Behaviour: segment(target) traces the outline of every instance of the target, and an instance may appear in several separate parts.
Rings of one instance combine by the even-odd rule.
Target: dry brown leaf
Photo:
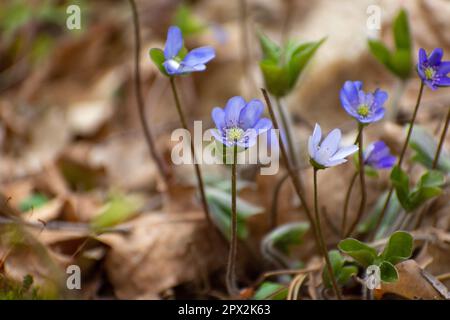
[[[224,265],[226,256],[226,249],[216,237],[216,234],[209,230],[203,219],[203,214],[196,212],[187,212],[182,214],[172,215],[161,213],[153,213],[145,214],[127,224],[131,229],[131,234],[125,237],[117,235],[103,235],[98,238],[112,247],[106,258],[106,271],[118,298],[127,299],[158,298],[160,293],[185,282],[198,281],[208,274]]]
[[[382,298],[384,294],[394,294],[407,299],[411,299],[436,300],[449,299],[450,295],[444,285],[435,278],[419,267],[419,265],[413,260],[408,260],[396,265],[399,277],[398,281],[391,283],[382,283],[380,289],[376,289],[374,293],[375,297],[378,299]]]

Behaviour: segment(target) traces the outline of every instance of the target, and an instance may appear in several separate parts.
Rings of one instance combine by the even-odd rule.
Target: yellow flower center
[[[428,80],[432,80],[433,79],[435,74],[435,70],[431,67],[427,67],[424,71],[426,79]]]
[[[244,130],[240,128],[236,127],[232,127],[234,128],[229,128],[227,131],[227,135],[229,140],[236,141],[240,140],[244,134]]]
[[[367,117],[369,114],[369,110],[370,110],[368,105],[364,104],[358,107],[357,112],[360,116],[365,117]]]

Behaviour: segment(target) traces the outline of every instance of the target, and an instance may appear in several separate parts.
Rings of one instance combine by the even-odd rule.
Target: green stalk
[[[314,197],[315,215],[316,227],[319,238],[322,248],[325,252],[324,256],[326,264],[327,271],[331,280],[333,288],[338,298],[341,299],[340,291],[335,277],[329,257],[326,247],[321,226],[318,202],[317,181],[317,175],[318,169],[314,168]]]
[[[449,105],[444,127],[444,128],[442,132],[436,153],[433,161],[432,168],[432,169],[436,169],[438,165],[440,155],[444,142],[448,130],[450,119],[450,107]]]
[[[344,239],[346,234],[345,234],[347,218],[348,207],[351,194],[353,187],[357,177],[358,177],[358,171],[356,171],[352,177],[346,194],[343,210],[342,220],[341,229],[341,235]]]
[[[231,228],[231,232],[230,247],[227,264],[226,279],[226,284],[227,290],[230,296],[239,296],[239,291],[236,283],[235,272],[235,268],[237,253],[237,210],[236,205],[237,189],[236,191],[237,179],[237,144],[235,144],[233,150],[232,177],[232,205]]]
[[[191,152],[198,184],[200,191],[201,199],[206,219],[210,227],[213,225],[209,211],[209,207],[207,201],[205,191],[204,184],[200,167],[197,161],[195,153],[194,139],[191,137],[190,141],[191,147]],[[170,77],[170,81],[171,87],[175,101],[176,108],[183,128],[187,131],[190,132],[188,128],[186,119],[181,106],[178,94],[176,88],[174,77]]]
[[[360,204],[356,218],[346,234],[346,237],[350,236],[353,232],[363,215],[366,204],[367,192],[366,194],[365,173],[364,167],[363,148],[363,131],[364,125],[359,122],[358,145],[358,150],[359,168],[359,172],[361,191],[361,199]]]
[[[301,202],[303,206],[304,210],[309,222],[312,227],[314,238],[317,246],[319,250],[322,254],[326,262],[330,260],[329,259],[328,254],[320,239],[319,232],[317,229],[316,224],[312,215],[305,197],[302,191],[298,177],[290,163],[287,151],[283,141],[279,138],[279,144],[282,157],[283,160],[292,182],[294,186],[295,191]],[[280,129],[279,125],[272,106],[270,99],[266,90],[262,88],[261,90],[262,92],[268,108],[274,129],[279,131]],[[338,288],[333,287],[336,295],[340,301],[342,297]]]
[[[408,131],[407,136],[404,142],[402,150],[398,161],[397,166],[401,168],[402,163],[406,152],[413,129],[421,101],[424,88],[424,83],[422,80],[418,96],[409,128]],[[373,234],[373,238],[375,238],[377,232],[385,215],[391,198],[394,190],[394,187],[391,185],[382,210],[377,220],[376,226]]]

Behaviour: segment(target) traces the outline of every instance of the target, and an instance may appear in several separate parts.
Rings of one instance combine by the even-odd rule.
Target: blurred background
[[[345,80],[363,80],[367,89],[383,88],[393,97],[401,86],[403,94],[398,97],[399,112],[393,119],[369,126],[367,142],[382,138],[396,151],[401,148],[402,125],[410,118],[420,81],[413,71],[410,79],[401,83],[372,56],[366,43],[369,37],[392,43],[391,22],[401,6],[408,11],[413,39],[413,59],[420,46],[428,51],[441,46],[446,54],[444,60],[450,59],[450,0],[357,0],[276,0],[209,0],[187,1],[165,0],[136,0],[140,21],[141,41],[140,64],[147,121],[155,137],[156,147],[170,168],[172,182],[167,183],[150,156],[140,123],[133,83],[134,51],[133,22],[129,3],[125,0],[1,0],[0,7],[0,199],[1,217],[20,215],[31,227],[9,225],[7,220],[0,220],[3,230],[0,251],[1,291],[11,298],[24,298],[17,293],[29,275],[41,289],[38,293],[28,290],[26,294],[54,298],[199,298],[223,296],[223,273],[227,247],[222,240],[205,232],[202,212],[196,199],[191,168],[172,166],[170,159],[172,130],[180,127],[168,81],[151,62],[148,52],[153,47],[163,48],[168,27],[175,24],[182,29],[187,49],[210,44],[216,49],[216,58],[208,64],[207,71],[178,79],[179,90],[189,121],[203,120],[203,129],[213,127],[209,112],[215,106],[223,107],[230,96],[241,95],[247,99],[262,98],[259,90],[264,84],[259,67],[261,52],[256,32],[260,30],[279,43],[289,38],[302,42],[328,38],[303,72],[295,89],[283,102],[292,115],[300,152],[305,160],[305,148],[311,125],[319,121],[325,132],[337,126],[342,129],[348,142],[354,139],[356,127],[340,106],[339,91]],[[260,271],[259,241],[265,231],[266,213],[271,204],[271,192],[277,177],[261,177],[250,167],[241,169],[241,176],[252,183],[240,193],[258,214],[252,217],[248,226],[249,237],[242,249],[250,255],[241,259],[241,277],[249,283]],[[450,90],[426,90],[418,122],[432,134],[438,134],[446,108],[450,105]],[[333,169],[322,175],[321,197],[327,199],[329,215],[333,217],[333,208],[341,205],[343,194],[332,190],[342,190],[351,175],[351,167],[340,170]],[[82,271],[82,290],[68,291],[65,287],[65,266],[78,264]],[[280,221],[299,219],[292,211],[298,204],[287,186],[280,202]],[[80,7],[81,28],[70,30],[67,25],[69,5]],[[367,23],[371,4],[380,7],[380,28],[369,29]],[[370,205],[387,185],[386,174],[378,182],[371,182]],[[211,181],[226,179],[227,169],[204,168]],[[436,267],[439,272],[449,264],[448,251],[444,251]],[[299,256],[310,257],[313,244],[306,243]],[[91,230],[102,227],[115,230],[94,235]],[[448,217],[440,225],[448,231]]]

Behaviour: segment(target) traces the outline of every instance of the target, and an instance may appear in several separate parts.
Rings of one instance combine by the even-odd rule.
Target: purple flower
[[[377,89],[372,93],[365,93],[362,89],[362,81],[346,81],[340,92],[340,98],[342,106],[349,115],[357,119],[359,123],[365,124],[378,121],[384,117],[385,109],[383,106],[389,95],[384,91]]]
[[[419,61],[417,65],[417,71],[420,77],[425,84],[433,90],[435,90],[440,87],[450,86],[450,79],[447,75],[450,71],[450,61],[442,61],[443,54],[443,50],[439,48],[434,49],[428,57],[427,56],[426,52],[423,48],[419,48]]]
[[[321,143],[322,135],[320,126],[316,123],[312,136],[309,137],[308,146],[308,151],[313,165],[317,168],[321,169],[338,165],[347,162],[346,157],[354,153],[358,150],[358,146],[352,145],[344,147],[340,147],[341,137],[341,131],[338,129],[333,129]]]
[[[261,118],[264,108],[263,103],[257,99],[252,100],[247,103],[241,96],[236,96],[229,99],[224,109],[216,106],[212,111],[212,118],[217,128],[211,131],[216,140],[228,147],[236,145],[242,148],[247,148],[253,146],[256,142],[258,135],[272,129],[272,124],[270,120],[266,118]]]
[[[163,65],[166,71],[170,76],[179,75],[200,71],[204,71],[206,68],[205,64],[215,57],[215,50],[211,47],[202,47],[194,49],[181,58],[180,53],[183,47],[183,40],[181,30],[176,26],[171,26],[168,31],[167,38],[164,50],[164,60]]]
[[[396,161],[396,157],[391,154],[388,146],[382,141],[376,141],[367,147],[364,153],[364,164],[372,167],[376,169],[388,169],[393,167]]]

